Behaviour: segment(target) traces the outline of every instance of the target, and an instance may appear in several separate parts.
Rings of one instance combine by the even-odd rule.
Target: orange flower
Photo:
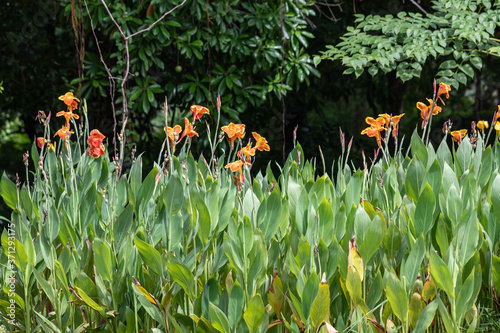
[[[235,147],[234,146],[234,142],[236,138],[242,139],[244,137],[245,133],[245,125],[243,124],[235,124],[231,122],[230,124],[226,126],[222,126],[221,129],[227,134],[231,144],[231,148]]]
[[[185,128],[182,134],[181,139],[186,135],[191,138],[194,136],[199,136],[197,132],[193,130],[192,124],[191,124],[187,118],[185,118]]]
[[[205,107],[198,105],[193,105],[189,108],[193,111],[193,119],[196,120],[200,119],[203,115],[204,114],[209,114],[209,110]]]
[[[255,138],[256,142],[255,148],[259,150],[260,151],[270,151],[270,147],[268,144],[266,139],[255,132],[252,132],[253,137]]]
[[[483,130],[489,128],[489,126],[488,121],[480,120],[482,121],[478,121],[477,125],[476,125],[478,129],[482,131],[483,132],[485,131]]]
[[[425,123],[429,120],[431,111],[432,110],[432,114],[435,115],[442,111],[442,108],[434,104],[434,108],[432,108],[433,104],[432,100],[431,99],[427,99],[429,106],[428,106],[421,102],[417,102],[416,106],[421,112],[421,116],[423,120],[422,128],[423,126],[424,128]]]
[[[393,117],[392,116],[393,125],[392,123],[393,130],[392,134],[394,138],[395,137],[397,136],[398,128],[400,119],[406,114],[404,113]]]
[[[438,91],[437,96],[440,97],[440,95],[445,94],[447,99],[449,98],[449,92],[451,91],[451,87],[450,86],[446,84],[441,82],[440,84],[439,82],[439,87]]]
[[[166,133],[169,140],[169,142],[171,145],[173,147],[179,138],[179,134],[181,133],[182,129],[183,128],[179,125],[175,125],[172,129],[172,127],[167,127]]]
[[[380,116],[376,119],[375,119],[371,117],[366,117],[365,122],[366,120],[366,123],[372,126],[379,127],[386,125],[386,120],[384,116]],[[390,120],[390,115],[389,117],[389,122]]]
[[[80,102],[80,100],[75,97],[74,97],[72,92],[67,92],[66,94],[59,97],[59,100],[62,100],[68,107],[70,111],[76,108],[77,106],[77,102]]]
[[[453,131],[449,133],[452,135],[454,141],[459,143],[460,144],[462,139],[464,138],[467,132],[466,128],[458,131]]]
[[[88,139],[87,142],[89,146],[89,149],[87,153],[88,156],[92,155],[93,159],[98,157],[105,154],[105,148],[102,142],[105,137],[103,134],[98,131],[99,130],[93,129],[95,130],[92,130]]]
[[[389,114],[385,113],[386,114],[380,114],[378,119],[377,117],[377,121],[381,116],[384,119],[385,127],[388,128],[390,124],[391,120],[392,117]]]
[[[250,165],[250,163],[248,162],[244,162],[240,160],[237,160],[237,161],[230,163],[225,166],[225,168],[231,168],[229,169],[233,172],[239,172],[239,179],[241,183],[244,183],[244,177],[242,169],[242,166],[245,164]]]
[[[73,113],[70,111],[69,112],[65,111],[61,111],[56,114],[57,117],[62,116],[66,119],[66,123],[69,123],[72,117],[76,118],[74,119],[79,119],[79,117],[78,115]]]
[[[250,160],[250,156],[255,156],[255,152],[256,148],[251,148],[250,142],[249,144],[238,151],[237,154],[238,157],[242,158],[242,155],[245,155],[247,159],[247,161]]]
[[[62,139],[66,140],[69,136],[69,135],[75,133],[69,130],[69,125],[68,123],[66,124],[54,134],[54,138],[55,136],[59,136]]]
[[[44,137],[39,137],[35,140],[37,141],[37,145],[40,149],[43,148],[43,147],[47,141],[47,140],[44,139]]]
[[[380,126],[375,126],[373,125],[365,129],[361,132],[361,134],[365,134],[369,136],[370,137],[375,137],[377,141],[378,146],[381,147],[381,136],[380,132],[383,130],[385,130],[386,129]]]

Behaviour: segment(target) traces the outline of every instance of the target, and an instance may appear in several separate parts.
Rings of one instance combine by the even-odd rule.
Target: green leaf
[[[307,280],[302,293],[302,308],[305,319],[309,318],[309,317],[313,303],[318,293],[319,287],[319,279],[317,274],[314,270]]]
[[[498,220],[500,220],[500,174],[497,174],[497,175],[494,180],[491,187],[491,197],[490,195],[491,202],[493,206],[495,214]]]
[[[408,296],[404,288],[403,284],[397,277],[394,272],[390,272],[388,276],[385,290],[387,298],[391,306],[393,312],[401,321],[405,322],[408,311]]]
[[[272,288],[269,288],[269,290],[267,294],[267,298],[270,305],[271,305],[275,312],[278,318],[281,318],[280,314],[284,301],[284,295],[282,283],[280,277],[276,274],[272,282]]]
[[[429,266],[430,273],[434,281],[439,288],[446,292],[447,296],[451,299],[455,298],[453,287],[453,279],[451,273],[446,265],[438,255],[434,251],[430,251]]]
[[[426,183],[424,188],[418,199],[415,211],[414,228],[415,232],[415,236],[419,237],[422,233],[425,237],[431,229],[434,223],[433,219],[435,206],[435,196],[432,189],[428,183]]]
[[[418,272],[425,254],[425,240],[423,235],[420,235],[413,246],[406,260],[401,267],[401,271],[400,275],[406,277],[406,290],[410,290],[410,288],[413,284],[417,277]]]
[[[470,60],[471,64],[479,70],[481,70],[482,66],[482,59],[479,57],[472,57]]]
[[[229,297],[228,312],[229,319],[232,330],[236,328],[241,317],[244,305],[244,294],[243,289],[240,284],[236,281],[232,289]],[[268,298],[269,300],[269,295]]]
[[[112,264],[112,256],[108,245],[96,237],[94,240],[94,263],[96,271],[107,281],[113,281]]]
[[[256,294],[249,302],[246,310],[243,316],[248,328],[250,333],[254,333],[257,332],[264,318],[266,312],[265,307],[262,300],[260,295]]]
[[[494,255],[493,254],[492,263],[492,272],[494,285],[497,290],[500,290],[500,259],[498,256]]]
[[[195,281],[193,273],[188,269],[186,265],[182,263],[179,259],[173,256],[172,254],[168,253],[168,259],[167,268],[169,273],[173,280],[181,286],[184,290],[188,296],[192,298],[194,293],[194,285]]]
[[[134,239],[134,243],[142,259],[147,266],[157,274],[161,276],[163,268],[161,256],[160,254],[154,247],[135,236]]]
[[[449,69],[453,69],[457,67],[458,65],[455,60],[447,60],[440,64],[439,69],[445,69],[443,70]]]
[[[89,306],[100,314],[103,318],[107,318],[105,313],[103,309],[94,301],[81,289],[80,288],[75,286],[74,288],[77,293],[81,298],[81,299],[85,304]]]
[[[215,306],[211,301],[209,305],[210,311],[210,319],[211,317],[213,327],[224,333],[230,333],[231,331],[228,318],[226,316],[223,311],[222,311],[216,306]]]
[[[437,301],[433,301],[427,305],[422,312],[419,317],[412,332],[417,333],[425,333],[434,320],[434,319],[438,305]]]
[[[408,167],[406,175],[405,186],[407,195],[412,201],[417,202],[420,195],[420,191],[422,187],[425,176],[425,168],[421,161],[417,159],[412,159]]]
[[[17,203],[18,202],[17,197],[17,190],[16,186],[7,176],[5,172],[4,172],[1,179],[0,184],[0,194],[3,198],[8,207],[14,210],[16,209]]]
[[[313,326],[316,330],[327,317],[329,313],[330,305],[330,292],[329,287],[326,281],[322,281],[319,286],[319,290],[317,296],[312,305],[310,316]]]

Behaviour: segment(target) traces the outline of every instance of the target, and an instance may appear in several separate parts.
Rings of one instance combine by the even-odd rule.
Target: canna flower
[[[486,121],[480,120],[482,121],[478,121],[477,125],[476,125],[478,129],[482,131],[484,134],[484,129],[490,128],[489,127],[488,121]]]
[[[240,160],[237,160],[237,161],[230,163],[225,166],[225,168],[231,168],[229,169],[233,172],[239,172],[239,181],[242,183],[244,183],[244,177],[242,169],[242,166],[245,164],[250,165],[250,163],[248,162],[244,162]]]
[[[431,99],[427,99],[429,106],[428,106],[421,102],[417,102],[416,106],[421,112],[421,116],[423,120],[422,127],[424,127],[425,123],[429,120],[431,111],[432,109],[432,114],[435,115],[442,111],[442,108],[436,105],[435,104],[433,109],[433,103]]]
[[[68,135],[75,133],[69,130],[69,124],[67,123],[53,135],[55,136],[53,137],[58,136],[62,139],[65,140],[70,136]]]
[[[35,140],[37,141],[37,145],[40,149],[43,148],[43,147],[47,141],[47,140],[44,139],[44,137],[39,137]]]
[[[386,125],[386,120],[385,116],[380,116],[376,119],[372,118],[373,117],[368,117],[365,119],[366,123],[372,126],[377,127],[381,127]],[[390,115],[389,117],[389,123],[390,121]]]
[[[256,141],[255,149],[257,149],[260,151],[270,151],[270,147],[268,144],[266,139],[255,132],[252,132],[252,134],[254,138]]]
[[[185,120],[185,128],[182,134],[181,139],[186,135],[191,138],[194,136],[199,136],[197,132],[193,130],[193,126],[192,125],[186,117]]]
[[[389,114],[385,113],[386,114],[381,114],[380,113],[379,118],[376,119],[382,118],[384,119],[385,127],[388,128],[390,124],[391,120],[392,117]]]
[[[205,107],[198,105],[193,105],[189,108],[193,111],[193,119],[195,120],[199,120],[203,115],[204,114],[209,114],[209,110]]]
[[[70,124],[69,123],[72,117],[76,118],[74,119],[79,119],[79,117],[78,115],[73,113],[70,111],[69,112],[65,111],[61,111],[56,114],[57,117],[62,116],[66,119],[66,123]]]
[[[465,136],[467,132],[466,128],[461,130],[455,131],[450,132],[453,138],[453,140],[459,144],[461,143],[461,141]]]
[[[222,130],[226,133],[229,139],[231,144],[231,148],[235,147],[234,146],[234,142],[236,138],[242,139],[244,137],[245,133],[245,125],[243,124],[235,124],[231,122],[230,124],[226,126],[222,126],[221,129]]]
[[[362,135],[365,134],[369,136],[370,137],[375,137],[377,141],[378,146],[381,147],[381,136],[380,132],[386,128],[383,128],[385,127],[372,125],[372,126],[369,127],[365,129],[361,132]]]
[[[392,134],[395,139],[396,139],[399,126],[399,122],[401,118],[406,114],[405,113],[392,117],[393,125],[392,123],[393,130]]]
[[[98,131],[99,130],[93,129],[95,130],[92,130],[88,139],[87,142],[89,146],[89,149],[87,153],[88,156],[92,155],[93,159],[98,157],[105,154],[105,148],[102,142],[105,137],[103,134]]]
[[[237,156],[241,158],[244,157],[241,155],[245,155],[248,162],[250,160],[250,156],[255,156],[255,154],[256,148],[251,148],[250,142],[249,144],[241,149],[237,152]]]
[[[439,88],[437,94],[438,98],[439,96],[439,99],[442,94],[446,94],[446,97],[448,100],[449,96],[449,92],[451,91],[451,87],[450,86],[446,84],[441,82],[440,84],[439,82]]]
[[[77,106],[77,102],[81,102],[80,101],[78,98],[74,97],[72,92],[67,92],[66,94],[59,97],[59,100],[62,100],[68,107],[68,108],[70,111],[76,108]]]

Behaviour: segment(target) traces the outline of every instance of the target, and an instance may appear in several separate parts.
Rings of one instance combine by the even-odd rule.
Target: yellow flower
[[[255,148],[259,150],[260,151],[270,151],[270,147],[268,144],[266,139],[255,132],[252,132],[252,134],[256,142]]]
[[[453,138],[453,140],[459,144],[461,143],[461,141],[465,136],[467,132],[466,128],[461,130],[455,131],[450,132]]]
[[[489,126],[488,121],[480,120],[482,121],[478,121],[477,125],[476,125],[478,129],[482,131],[483,132],[485,131],[483,130],[489,128]]]

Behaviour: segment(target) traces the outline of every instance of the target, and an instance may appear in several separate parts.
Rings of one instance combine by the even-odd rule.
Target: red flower
[[[88,156],[92,155],[93,158],[96,158],[100,156],[105,154],[105,148],[102,142],[105,137],[103,134],[98,131],[99,130],[93,129],[95,130],[92,130],[88,139],[87,142],[89,145],[89,149],[87,153]]]
[[[37,141],[37,145],[40,149],[43,148],[43,147],[47,141],[43,138],[45,137],[39,137],[35,140]]]

